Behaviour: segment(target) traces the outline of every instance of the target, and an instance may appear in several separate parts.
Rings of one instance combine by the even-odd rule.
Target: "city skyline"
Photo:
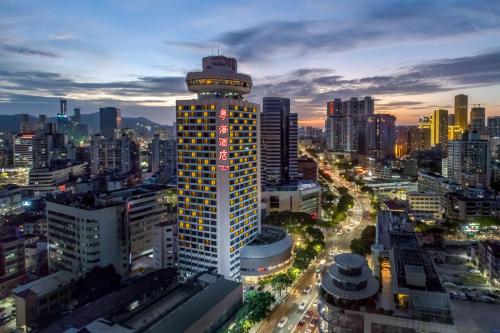
[[[376,112],[396,115],[398,124],[416,124],[419,118],[440,107],[452,112],[454,96],[460,93],[469,95],[469,106],[480,103],[486,107],[486,116],[500,115],[500,98],[497,93],[500,86],[500,45],[495,42],[500,36],[500,8],[487,1],[411,1],[403,4],[389,1],[375,3],[363,1],[353,5],[346,2],[298,2],[291,6],[286,2],[255,2],[240,4],[222,1],[215,5],[199,2],[162,4],[156,1],[136,2],[73,3],[69,4],[3,1],[1,5],[0,72],[0,114],[28,113],[36,116],[41,113],[54,114],[58,111],[58,97],[68,98],[71,108],[81,105],[82,113],[94,113],[101,107],[112,106],[123,110],[123,116],[143,116],[166,125],[175,120],[174,100],[194,98],[186,89],[185,74],[198,66],[199,58],[218,53],[238,58],[241,71],[248,73],[254,78],[254,87],[248,100],[260,104],[264,95],[291,98],[291,111],[299,114],[299,125],[324,126],[327,101],[340,98],[371,96],[375,98]],[[192,15],[194,7],[203,16]]]

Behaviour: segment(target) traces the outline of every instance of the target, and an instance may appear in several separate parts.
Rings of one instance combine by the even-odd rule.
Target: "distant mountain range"
[[[122,127],[127,128],[133,128],[149,126],[153,127],[160,127],[164,126],[143,117],[122,117]],[[4,131],[17,132],[20,126],[20,114],[16,115],[0,115],[0,131]],[[95,113],[85,114],[81,114],[81,123],[87,124],[89,128],[89,134],[99,133],[99,113],[97,112]],[[30,122],[37,122],[38,118],[30,115]],[[56,117],[48,117],[48,122],[56,122]]]

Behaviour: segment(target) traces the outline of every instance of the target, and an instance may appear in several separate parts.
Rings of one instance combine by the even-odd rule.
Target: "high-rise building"
[[[128,225],[130,233],[130,254],[132,261],[141,257],[152,254],[154,245],[154,226],[158,224],[175,220],[176,216],[175,206],[176,204],[175,189],[153,184],[133,187],[129,187],[125,189],[109,192],[110,201],[113,198],[123,201],[126,206],[126,224]]]
[[[132,139],[134,135],[127,135],[125,132],[116,139],[110,139],[98,134],[92,137],[90,141],[90,158],[91,160],[90,167],[92,175],[96,175],[110,171],[122,175],[129,173],[137,172],[139,169],[139,157],[138,144]]]
[[[72,119],[72,121],[76,123],[80,123],[81,119],[81,108],[77,107],[75,108],[74,109],[74,113]]]
[[[51,167],[51,161],[67,158],[67,137],[65,134],[56,132],[53,123],[47,123],[44,128],[38,129],[33,138],[33,169],[42,169]]]
[[[37,129],[44,129],[47,123],[47,116],[43,114],[40,114],[38,117]]]
[[[47,135],[42,130],[38,130],[36,134],[33,138],[33,149],[32,147],[33,155],[33,168],[37,169],[50,168],[50,154],[51,140],[51,136]]]
[[[450,114],[449,112],[448,117],[448,126],[455,126],[455,114]]]
[[[421,117],[418,124],[418,129],[419,133],[418,138],[418,150],[422,151],[429,150],[431,147],[431,138],[432,134],[431,129],[431,121],[429,117]]]
[[[458,140],[462,138],[463,133],[462,129],[458,126],[448,126],[448,141],[453,140]]]
[[[34,127],[30,120],[30,116],[27,114],[20,114],[19,117],[19,134],[24,134],[31,133],[34,131]]]
[[[491,164],[490,145],[488,140],[481,140],[479,134],[475,133],[464,133],[462,140],[454,140],[449,142],[447,162],[448,164],[447,177],[459,183],[463,186],[475,186],[479,185],[488,188],[490,184],[491,174]]]
[[[488,134],[490,138],[492,138],[496,137],[500,138],[500,116],[492,116],[494,117],[489,117],[487,118],[488,122]]]
[[[433,111],[430,117],[431,125],[431,146],[436,147],[440,147],[444,153],[447,149],[448,135],[448,111],[443,109],[437,109]]]
[[[374,101],[369,95],[360,100],[354,97],[347,101],[342,101],[342,111],[346,118],[343,128],[343,136],[345,139],[345,151],[352,152],[357,152],[361,154],[367,154],[366,139],[366,129],[367,117],[374,114]]]
[[[317,181],[318,173],[318,166],[317,162],[313,159],[306,156],[304,156],[300,158],[299,157],[298,162],[299,178],[302,180],[309,180],[315,182]]]
[[[401,151],[402,156],[409,155],[414,152],[419,150],[419,130],[418,126],[414,125],[410,126],[405,126],[401,125],[396,127],[396,145]]]
[[[103,108],[100,108],[99,112],[100,126],[100,134],[105,137],[112,140],[115,136],[115,129],[121,128],[122,117],[121,116],[121,110],[117,108],[113,107],[107,107]]]
[[[286,183],[297,178],[298,141],[297,132],[297,113],[290,113],[290,101],[288,98],[272,97],[265,97],[263,100],[263,110],[261,116],[260,137],[261,135],[261,158],[262,182],[263,186],[267,184],[277,184]]]
[[[395,154],[396,134],[395,123],[396,119],[394,116],[387,114],[373,114],[375,115],[368,116],[366,130],[366,146],[368,154],[372,157],[378,159],[383,159],[394,158]]]
[[[454,104],[455,110],[455,121],[454,125],[459,127],[465,132],[468,128],[468,96],[463,94],[460,94],[455,96],[455,106]]]
[[[100,199],[92,197],[70,198],[62,197],[47,202],[46,209],[48,228],[48,258],[50,271],[67,271],[77,277],[87,274],[96,266],[104,267],[112,264],[118,274],[125,276],[130,272],[129,257],[129,243],[127,219],[125,217],[125,204],[121,201]]]
[[[175,138],[160,139],[160,134],[155,134],[151,146],[151,171],[154,173],[160,173],[160,176],[167,180],[172,178],[176,176],[176,166],[177,162],[176,151],[176,142]]]
[[[60,112],[57,114],[56,119],[57,131],[60,133],[69,133],[71,129],[72,125],[71,120],[67,113],[67,100],[65,99],[60,99]]]
[[[485,107],[482,107],[479,105],[471,107],[470,118],[470,131],[472,132],[476,132],[481,135],[486,134],[486,116],[485,118],[486,111]]]
[[[344,150],[343,129],[344,119],[342,111],[342,100],[337,98],[332,101],[327,102],[327,118],[325,126],[326,138],[327,149],[336,152],[340,152]]]
[[[203,71],[187,73],[186,82],[189,90],[198,94],[198,98],[191,100],[180,100],[176,101],[178,202],[179,242],[179,268],[185,276],[207,269],[216,268],[218,273],[230,278],[238,278],[240,271],[240,249],[253,239],[260,230],[260,210],[259,105],[246,101],[242,95],[250,93],[252,82],[250,75],[238,73],[236,59],[223,56],[211,56],[203,58]]]
[[[326,124],[327,146],[329,150],[340,152],[356,152],[362,154],[368,154],[366,131],[368,116],[374,115],[374,101],[370,96],[366,96],[362,100],[354,97],[347,101],[343,101],[336,99],[327,103],[327,119]]]
[[[60,110],[59,114],[66,115],[67,115],[67,100],[65,99],[60,99]]]
[[[13,163],[15,167],[24,167],[29,168],[33,167],[33,140],[34,134],[18,134],[13,137]]]

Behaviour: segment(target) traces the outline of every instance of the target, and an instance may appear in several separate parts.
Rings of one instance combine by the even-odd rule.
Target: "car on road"
[[[306,318],[310,318],[313,314],[313,310],[312,309],[308,309],[305,315]]]
[[[311,292],[312,288],[312,286],[310,285],[308,286],[305,288],[304,287],[303,293],[305,294],[309,294]]]
[[[299,310],[301,311],[305,309],[307,305],[307,302],[305,301],[303,301],[299,304],[298,309]]]
[[[300,320],[297,324],[297,328],[301,328],[305,326],[305,322],[304,320]]]
[[[310,329],[306,329],[304,333],[311,333],[312,331]]]
[[[286,324],[288,320],[289,319],[285,316],[281,318],[277,325],[278,328],[283,328]]]

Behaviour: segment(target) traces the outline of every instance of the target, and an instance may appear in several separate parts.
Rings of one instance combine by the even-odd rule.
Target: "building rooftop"
[[[320,190],[321,188],[316,182],[312,181],[304,180],[299,180],[301,181],[291,182],[286,184],[272,185],[266,185],[266,187],[262,190],[265,191],[271,192],[276,191],[301,191],[315,189]]]
[[[17,287],[13,291],[14,294],[20,297],[24,297],[32,293],[36,294],[38,297],[45,295],[54,291],[62,287],[68,285],[74,281],[74,277],[71,273],[63,271],[59,271],[52,274]]]
[[[415,249],[404,247],[394,247],[393,252],[394,262],[393,266],[396,279],[397,287],[416,290],[424,290],[430,292],[436,292],[445,293],[446,291],[442,285],[431,258],[427,251],[420,249]],[[424,274],[423,278],[424,280],[422,284],[419,282],[414,282],[417,274],[419,275]]]
[[[392,248],[396,247],[400,248],[419,249],[420,245],[414,233],[404,232],[397,233],[393,232],[389,235],[390,240],[390,244]]]
[[[212,309],[217,304],[234,291],[242,288],[242,284],[219,277],[218,279],[200,292],[181,305],[176,309],[162,319],[155,325],[150,328],[148,332],[155,333],[162,333],[166,332],[171,333],[181,333],[186,332],[189,327]]]
[[[51,202],[67,206],[88,210],[95,210],[107,208],[113,206],[120,205],[124,203],[121,199],[116,197],[106,198],[100,198],[93,194],[88,193],[82,194],[73,194],[68,192],[64,192],[52,198],[47,200],[47,202]]]
[[[291,248],[293,245],[293,239],[282,229],[278,227],[266,225],[262,225],[261,231],[254,240],[242,248],[240,252],[240,258],[265,258],[280,254]]]
[[[62,332],[71,327],[76,328],[82,328],[99,318],[107,318],[125,314],[130,304],[137,300],[141,300],[144,296],[154,292],[162,293],[161,286],[167,287],[163,291],[166,295],[168,292],[168,286],[172,285],[176,282],[177,272],[173,269],[167,269],[157,270],[135,279],[131,281],[124,287],[119,290],[106,295],[94,302],[78,308],[72,313],[56,320],[48,327],[42,330],[43,333],[58,332]]]
[[[335,256],[334,262],[322,276],[321,283],[322,288],[329,294],[337,298],[345,300],[350,300],[354,301],[367,299],[375,295],[379,289],[379,282],[372,274],[371,270],[368,266],[365,258],[357,254],[351,253],[342,253]]]

